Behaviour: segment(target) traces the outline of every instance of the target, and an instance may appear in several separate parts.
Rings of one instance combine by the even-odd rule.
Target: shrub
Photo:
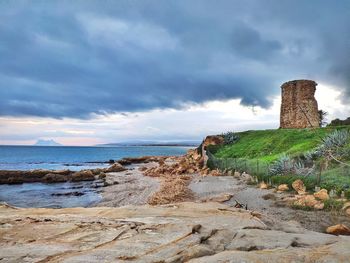
[[[342,201],[331,198],[331,199],[326,200],[324,203],[325,206],[324,207],[325,210],[334,211],[334,210],[338,211],[341,210],[344,204],[344,202]]]
[[[237,142],[239,140],[239,136],[233,132],[225,132],[227,133],[223,133],[222,136],[224,139],[224,144],[227,145],[233,144]]]

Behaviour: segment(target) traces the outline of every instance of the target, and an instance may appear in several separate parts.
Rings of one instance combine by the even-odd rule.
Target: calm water
[[[0,146],[0,170],[19,170],[42,169],[62,169],[79,170],[89,168],[102,167],[107,165],[99,162],[105,162],[111,159],[116,160],[126,157],[135,157],[149,155],[153,155],[157,156],[162,155],[180,155],[185,153],[190,148],[186,147],[150,146],[110,147],[69,147],[17,146]]]
[[[111,159],[116,160],[125,157],[135,157],[149,155],[182,155],[190,148],[186,147],[147,146],[119,147],[46,147],[24,146],[0,146],[0,170],[19,170],[42,169],[62,169],[79,170],[89,168],[102,167],[108,165],[101,163]],[[12,205],[20,207],[49,207],[53,208],[70,207],[84,207],[89,206],[100,201],[101,197],[97,190],[91,187],[92,182],[79,182],[77,183],[67,183],[47,184],[37,183],[14,185],[0,185],[0,200]],[[78,192],[79,196],[69,194]]]

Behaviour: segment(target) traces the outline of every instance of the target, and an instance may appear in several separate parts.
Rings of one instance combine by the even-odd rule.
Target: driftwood
[[[248,210],[248,204],[245,204],[245,205],[241,203],[236,200],[235,199],[236,204],[233,206],[236,208],[245,208],[245,210]]]

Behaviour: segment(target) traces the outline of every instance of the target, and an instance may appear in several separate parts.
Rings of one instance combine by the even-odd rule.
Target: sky
[[[65,145],[91,145],[132,140],[201,140],[205,135],[244,130],[279,128],[280,87],[283,82],[295,79],[313,79],[318,83],[316,95],[320,108],[328,112],[328,120],[350,116],[349,104],[350,100],[350,0],[329,1],[321,0],[230,0],[210,1],[202,0],[154,1],[148,0],[90,1],[12,1],[0,0],[0,144],[32,144],[39,139],[52,139]]]

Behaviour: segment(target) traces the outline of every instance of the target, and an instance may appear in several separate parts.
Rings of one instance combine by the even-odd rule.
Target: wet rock
[[[47,183],[53,183],[64,182],[68,181],[68,177],[65,175],[54,173],[49,173],[47,174],[43,177],[42,182]]]
[[[306,188],[303,182],[304,181],[302,181],[299,179],[295,181],[292,184],[292,188],[300,195],[302,195],[306,193]]]
[[[106,169],[105,168],[105,172],[109,173],[112,172],[121,172],[126,170],[128,170],[119,163],[114,163],[114,164]]]
[[[77,172],[73,173],[71,177],[71,181],[75,182],[82,181],[91,181],[95,180],[95,177],[91,170],[84,170]]]
[[[99,179],[105,179],[106,178],[106,174],[102,172],[96,177]]]
[[[282,192],[290,190],[289,189],[289,188],[287,184],[282,184],[277,187],[277,191],[281,191]]]
[[[75,191],[75,192],[60,193],[56,193],[50,194],[53,196],[81,196],[85,194],[86,193],[80,192]]]
[[[91,169],[92,173],[95,175],[99,175],[99,174],[104,172],[105,170],[106,169],[97,168],[95,169]]]
[[[346,226],[342,224],[336,224],[338,225],[331,226],[326,229],[326,232],[330,234],[337,235],[350,235],[350,229]]]
[[[315,193],[314,194],[315,197],[320,200],[324,201],[329,199],[328,191],[325,189],[321,189],[321,190]]]

